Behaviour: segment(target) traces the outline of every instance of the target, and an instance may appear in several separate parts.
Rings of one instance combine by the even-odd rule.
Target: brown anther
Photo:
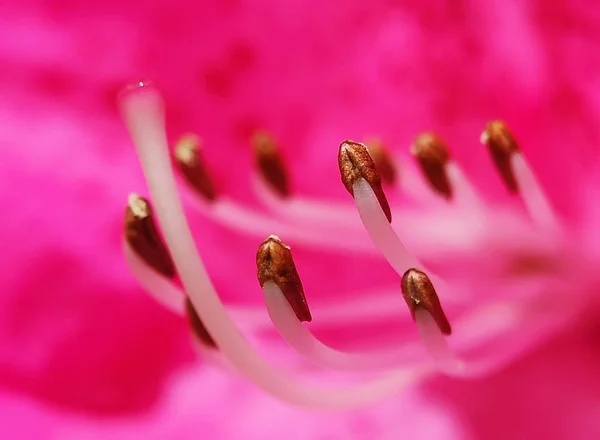
[[[338,162],[341,175],[341,179],[348,192],[354,197],[353,185],[360,179],[365,179],[372,189],[387,219],[391,223],[392,218],[390,207],[382,187],[381,178],[367,147],[363,144],[347,140],[340,145],[338,156]]]
[[[312,318],[304,293],[303,287],[294,262],[289,246],[283,244],[277,236],[272,235],[262,242],[257,252],[256,259],[258,279],[261,287],[268,281],[272,281],[279,287],[300,321],[312,322]]]
[[[410,310],[413,320],[415,319],[415,312],[420,306],[424,309],[432,316],[443,335],[451,335],[451,327],[445,315],[434,287],[429,278],[425,273],[414,268],[405,271],[401,281],[401,288],[403,296]]]
[[[185,302],[185,308],[188,321],[193,332],[195,336],[199,338],[207,347],[217,348],[216,343],[208,332],[197,313],[189,298],[186,297]]]
[[[213,201],[217,198],[217,194],[204,161],[201,155],[201,140],[196,136],[192,134],[186,134],[180,138],[175,147],[174,152],[174,159],[188,183],[208,201]]]
[[[482,144],[487,146],[497,169],[501,175],[509,191],[513,193],[518,192],[518,185],[514,175],[511,163],[511,158],[512,154],[518,152],[520,149],[513,136],[504,122],[499,120],[495,120],[488,123],[480,139]]]
[[[415,140],[411,149],[411,153],[415,156],[426,178],[434,190],[448,200],[452,198],[452,188],[446,172],[446,165],[450,158],[449,150],[443,140],[433,133],[425,133],[418,136]]]
[[[166,277],[171,278],[175,277],[176,271],[168,250],[165,245],[156,227],[154,220],[153,212],[150,204],[147,200],[136,194],[131,194],[128,199],[128,203],[125,211],[124,224],[124,233],[126,241],[129,245],[145,263],[159,273]]]
[[[269,135],[263,132],[259,132],[254,135],[252,142],[256,165],[262,177],[270,187],[282,197],[287,197],[291,194],[288,180],[288,174],[283,160],[275,142]]]
[[[366,143],[368,146],[369,152],[383,183],[390,185],[395,184],[397,177],[397,171],[393,160],[383,142],[377,138],[371,138]]]

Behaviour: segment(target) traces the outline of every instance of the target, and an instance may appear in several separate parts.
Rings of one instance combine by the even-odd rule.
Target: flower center
[[[197,205],[204,213],[220,223],[254,236],[269,237],[259,245],[256,259],[258,278],[271,320],[284,339],[299,353],[314,363],[335,369],[355,371],[386,370],[382,376],[337,388],[324,388],[309,383],[271,364],[254,350],[240,331],[219,298],[199,256],[183,213],[170,163],[165,131],[162,97],[154,87],[143,84],[124,93],[120,102],[123,117],[135,144],[156,210],[156,215],[146,199],[132,195],[125,216],[126,255],[134,273],[146,289],[172,310],[188,314],[194,332],[207,347],[218,347],[218,353],[254,384],[283,400],[307,406],[338,407],[360,404],[394,394],[408,382],[435,369],[454,376],[472,375],[488,366],[467,363],[454,355],[446,339],[452,328],[436,292],[449,291],[450,285],[409,251],[392,226],[392,209],[383,188],[379,170],[385,168],[385,184],[394,184],[397,173],[393,161],[380,143],[371,151],[366,145],[348,140],[340,143],[338,161],[342,183],[353,198],[356,209],[372,244],[339,236],[357,229],[347,221],[352,211],[346,206],[299,199],[292,194],[283,159],[269,135],[259,134],[254,140],[254,152],[262,186],[255,187],[281,216],[267,216],[238,204],[217,191],[201,158],[199,138],[187,135],[174,147],[175,162],[188,183],[201,197]],[[402,293],[431,361],[418,360],[408,345],[387,353],[366,353],[341,351],[328,346],[315,337],[303,322],[311,322],[312,317],[291,251],[274,233],[299,244],[348,251],[373,252],[372,243],[399,275]],[[448,212],[473,213],[480,219],[491,219],[491,212],[451,156],[445,143],[436,135],[424,134],[416,138],[412,151],[420,166],[423,177],[435,199],[434,206],[444,205]],[[496,120],[487,126],[482,137],[508,189],[522,198],[533,224],[549,233],[558,233],[560,228],[550,205],[505,124]],[[402,175],[402,188],[409,189],[420,177]],[[302,219],[301,226],[290,221],[286,215]],[[154,223],[155,217],[164,235],[164,243]],[[179,276],[182,289],[173,280]],[[335,226],[339,234],[330,233]]]

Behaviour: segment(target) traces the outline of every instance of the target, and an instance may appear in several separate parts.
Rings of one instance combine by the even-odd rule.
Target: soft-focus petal
[[[250,135],[260,127],[275,134],[289,163],[297,193],[347,201],[334,160],[341,139],[380,135],[399,151],[405,151],[418,131],[435,130],[447,139],[456,158],[486,197],[506,203],[509,198],[478,138],[485,123],[495,117],[508,121],[548,195],[574,231],[568,257],[597,260],[597,180],[589,176],[598,157],[598,12],[584,2],[388,2],[289,2],[199,1],[86,3],[58,0],[4,3],[0,8],[0,119],[0,200],[3,204],[0,263],[4,270],[0,319],[0,376],[2,415],[10,437],[90,438],[191,437],[207,431],[224,438],[287,436],[292,422],[306,428],[293,433],[296,437],[467,438],[462,426],[472,426],[473,438],[516,437],[525,432],[534,436],[594,438],[594,412],[593,341],[575,334],[484,382],[435,381],[432,394],[451,397],[432,402],[420,388],[363,412],[319,416],[283,406],[232,377],[210,370],[194,360],[183,321],[158,308],[136,288],[121,255],[121,218],[127,193],[145,189],[130,142],[117,116],[114,96],[124,81],[152,76],[166,92],[170,138],[191,130],[204,137],[206,158],[220,190],[251,206],[257,206],[250,192]],[[511,262],[530,244],[520,230],[513,236],[492,221],[475,233],[458,219],[427,216],[427,226],[456,254],[427,254],[450,273],[469,264],[479,275],[456,280],[455,288],[484,302],[506,295],[509,299],[577,297],[566,314],[545,308],[528,322],[519,303],[507,303],[451,338],[457,348],[499,328],[500,337],[483,347],[507,363],[555,333],[595,295],[596,277],[583,270],[572,289],[517,284],[515,291],[486,285],[485,276],[499,254]],[[294,254],[314,308],[359,299],[361,292],[398,282],[388,265],[370,257],[308,250],[294,243]],[[231,304],[262,305],[252,262],[258,239],[233,234],[190,208],[190,218],[203,256],[222,297]],[[383,320],[353,326],[315,322],[320,336],[335,345],[357,347],[375,339],[384,345],[416,337],[406,310],[396,317],[396,302]],[[399,227],[417,253],[438,239],[418,230],[418,220],[413,228]],[[280,347],[272,327],[259,335],[265,347]],[[451,318],[469,317],[471,303],[449,308]],[[228,423],[236,410],[243,415],[238,427]],[[542,406],[557,399],[561,405]],[[508,423],[497,424],[502,413]]]

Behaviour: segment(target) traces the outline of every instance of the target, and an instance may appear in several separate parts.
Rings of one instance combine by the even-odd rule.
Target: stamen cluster
[[[152,198],[156,203],[156,213],[148,200],[135,194],[130,196],[125,215],[125,248],[130,266],[144,287],[174,311],[188,315],[193,332],[206,349],[214,350],[256,385],[284,400],[297,404],[335,408],[360,404],[394,394],[409,382],[436,369],[450,375],[461,376],[486,368],[479,365],[470,365],[454,355],[446,340],[452,330],[437,291],[447,290],[447,284],[408,250],[392,226],[392,210],[383,187],[404,180],[393,157],[379,141],[370,146],[347,139],[338,148],[338,163],[342,183],[353,199],[363,225],[376,248],[399,275],[398,296],[403,296],[430,359],[402,366],[407,357],[401,346],[391,353],[381,354],[340,351],[320,342],[303,322],[310,323],[313,319],[290,247],[272,234],[260,243],[256,254],[257,276],[271,320],[281,335],[299,354],[326,368],[350,371],[385,371],[381,375],[366,381],[331,389],[311,385],[293,374],[272,365],[254,350],[240,332],[219,298],[193,243],[177,192],[166,140],[162,98],[152,85],[141,83],[122,95],[121,110],[137,150]],[[304,229],[260,214],[237,204],[218,191],[202,158],[199,137],[185,135],[175,147],[173,159],[183,178],[199,196],[203,211],[216,220],[258,236],[265,227],[282,237],[323,246],[360,246],[348,240],[328,239],[319,225],[347,217],[348,208],[331,206],[294,198],[283,158],[274,139],[264,132],[254,137],[253,148],[260,190],[276,209],[305,215]],[[436,134],[426,133],[416,137],[411,151],[432,193],[451,208],[479,211],[484,204],[452,156],[445,142]],[[481,140],[488,148],[501,177],[510,191],[518,194],[529,209],[532,221],[557,228],[558,222],[504,122],[493,121],[486,127]],[[259,225],[255,230],[249,224]]]

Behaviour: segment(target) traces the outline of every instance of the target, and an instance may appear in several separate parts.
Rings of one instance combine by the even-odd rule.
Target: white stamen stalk
[[[552,208],[527,161],[521,152],[518,144],[505,123],[500,120],[495,120],[488,123],[481,136],[481,142],[487,146],[499,172],[506,184],[510,192],[519,194],[531,218],[536,225],[554,233],[560,230],[559,222]]]
[[[155,300],[170,311],[182,317],[185,313],[185,294],[180,287],[171,280],[163,276],[147,265],[131,248],[125,240],[123,246],[124,253],[127,264],[139,285]],[[226,304],[228,311],[236,322],[244,328],[253,331],[257,331],[266,327],[270,322],[267,315],[263,310],[252,307],[246,307],[230,304]],[[328,313],[332,313],[333,319],[340,321],[344,319],[343,315],[333,313],[333,305]],[[386,304],[381,304],[378,309],[383,309]]]
[[[430,186],[426,181],[422,173],[421,173],[413,166],[409,164],[409,160],[405,158],[403,162],[399,159],[396,160],[397,164],[396,166],[400,171],[401,176],[398,180],[396,187],[398,191],[404,194],[412,201],[418,204],[418,205],[426,207],[431,206],[435,207],[443,205],[445,201],[432,191]]]
[[[339,232],[334,234],[330,231],[326,231],[321,228],[303,228],[283,222],[253,210],[225,197],[220,197],[216,201],[206,204],[195,197],[192,202],[202,213],[217,223],[242,234],[262,238],[272,233],[286,237],[288,241],[305,246],[339,252],[357,252],[368,255],[374,255],[375,251],[367,240],[355,236],[350,239]]]
[[[305,383],[299,378],[278,369],[261,357],[248,343],[232,321],[216,293],[196,248],[185,217],[170,164],[164,121],[164,110],[161,95],[153,88],[144,85],[122,96],[121,107],[123,117],[136,147],[155,207],[157,218],[185,289],[199,316],[219,348],[237,370],[253,383],[272,395],[291,403],[315,407],[336,408],[362,404],[396,394],[404,387],[423,374],[423,370],[403,370],[368,382],[337,388],[324,388]]]
[[[299,353],[316,364],[332,369],[346,371],[363,371],[392,369],[415,362],[418,357],[418,351],[411,347],[400,350],[378,354],[372,353],[354,353],[337,350],[330,347],[318,340],[298,319],[294,311],[278,286],[272,282],[266,282],[263,286],[263,291],[268,313],[274,325],[286,342]]]
[[[476,190],[464,173],[461,167],[455,161],[450,161],[445,165],[448,178],[453,190],[453,196],[450,202],[455,205],[473,212],[473,210],[481,211],[483,207],[481,199]]]
[[[463,376],[466,372],[466,365],[456,357],[449,347],[446,338],[441,332],[439,327],[429,312],[422,308],[420,308],[415,311],[415,321],[422,341],[426,349],[436,368],[440,371],[451,376]]]
[[[328,201],[300,198],[293,196],[284,199],[276,194],[256,176],[254,180],[256,194],[274,214],[286,221],[286,228],[291,229],[290,223],[294,223],[306,229],[306,222],[310,223],[311,238],[324,236],[333,243],[324,242],[325,247],[335,249],[342,247],[350,251],[368,254],[379,254],[368,240],[362,240],[365,230],[355,207]],[[423,219],[422,212],[401,207],[395,207],[394,211],[401,220],[399,227],[410,230],[414,225],[422,224]],[[285,233],[275,234],[286,237],[287,241],[294,242],[293,238],[297,233],[295,230],[292,234]],[[269,217],[261,221],[264,225],[276,224],[273,218]],[[440,206],[446,203],[437,196],[432,195],[432,199]],[[274,226],[269,226],[271,231],[276,230]],[[425,191],[429,191],[428,187],[423,186]],[[319,231],[313,233],[313,227]],[[209,208],[200,207],[204,210]],[[258,232],[252,231],[253,235]],[[300,232],[301,235],[307,232]],[[355,218],[360,221],[355,222]],[[338,240],[343,240],[339,244]]]
[[[150,294],[157,302],[172,312],[178,315],[183,315],[185,308],[184,304],[185,296],[183,292],[170,280],[151,269],[146,264],[131,248],[124,240],[123,248],[126,261],[132,273],[138,282],[146,292]]]
[[[202,360],[230,372],[234,373],[235,371],[231,365],[218,349],[211,347],[207,347],[197,336],[192,333],[191,340],[192,345],[194,349]]]
[[[415,266],[422,266],[418,261],[415,256],[410,253],[391,227],[372,188],[364,178],[360,178],[353,184],[354,199],[361,219],[371,239],[375,245],[384,256],[388,262],[401,277],[408,267]]]
[[[399,276],[402,276],[407,269],[415,266],[426,267],[423,263],[418,260],[413,254],[409,252],[388,221],[377,199],[373,190],[366,180],[362,178],[357,180],[353,186],[355,204],[364,225],[372,241]],[[431,280],[433,281],[444,291],[443,287],[445,283],[435,275],[433,271],[429,271]]]
[[[331,227],[346,228],[353,230],[362,229],[355,210],[350,206],[332,201],[315,200],[294,196],[284,198],[275,193],[269,186],[265,184],[259,176],[253,176],[253,188],[256,195],[268,208],[279,216],[287,220],[302,224],[309,222],[320,228],[325,224]]]
[[[511,164],[515,179],[518,185],[520,195],[533,221],[538,225],[552,231],[559,230],[559,223],[551,206],[533,172],[523,155],[519,152],[516,152],[511,155]]]

